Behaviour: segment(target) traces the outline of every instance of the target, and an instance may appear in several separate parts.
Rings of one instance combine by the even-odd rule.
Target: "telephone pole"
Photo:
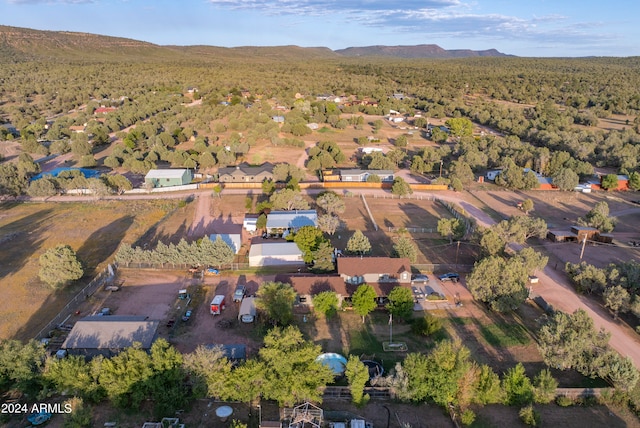
[[[586,244],[587,238],[586,234],[583,239],[581,251],[580,255],[580,259],[578,260],[582,261],[583,256]]]

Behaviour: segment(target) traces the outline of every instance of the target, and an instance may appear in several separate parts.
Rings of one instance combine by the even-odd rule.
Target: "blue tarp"
[[[39,179],[45,176],[50,176],[57,177],[61,172],[68,171],[79,171],[87,178],[93,178],[102,175],[101,171],[83,168],[63,167],[59,167],[47,172],[41,173],[31,178],[32,181]]]

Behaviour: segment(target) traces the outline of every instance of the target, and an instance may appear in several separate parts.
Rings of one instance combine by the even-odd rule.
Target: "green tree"
[[[256,222],[256,227],[258,230],[262,230],[266,228],[267,216],[263,213],[259,215]]]
[[[303,260],[307,263],[313,262],[314,258],[314,252],[318,250],[323,242],[327,242],[323,235],[322,231],[312,226],[302,226],[295,234],[293,240],[297,245],[299,249],[303,252]]]
[[[473,130],[473,125],[470,119],[464,118],[451,118],[446,121],[445,124],[450,130],[451,135],[459,138],[467,136],[472,136]]]
[[[104,388],[107,396],[114,406],[121,408],[138,408],[148,396],[148,392],[145,386],[146,381],[153,376],[154,372],[151,363],[151,357],[146,351],[140,348],[140,344],[138,343],[132,347],[128,348],[119,354],[102,362],[99,377],[99,382]]]
[[[338,297],[334,291],[323,291],[313,296],[312,300],[313,304],[314,311],[322,314],[329,318],[337,313],[338,305]]]
[[[48,177],[44,177],[37,180],[31,181],[27,190],[27,194],[32,197],[47,197],[56,195],[58,191],[57,192],[56,182]]]
[[[68,245],[60,244],[55,247],[50,248],[43,253],[39,259],[40,268],[38,274],[41,280],[55,288],[59,287],[67,283],[81,278],[84,273],[81,262],[78,260],[76,252]]]
[[[300,191],[295,191],[291,189],[281,189],[272,194],[269,201],[273,204],[273,209],[278,210],[305,210],[309,209],[309,204],[304,198]]]
[[[518,258],[513,258],[508,261],[499,256],[489,256],[476,263],[471,273],[467,278],[467,285],[474,298],[489,305],[491,309],[500,312],[508,312],[514,310],[524,302],[529,294],[526,287],[528,276],[526,269]]]
[[[364,394],[364,388],[369,379],[369,370],[361,361],[359,357],[352,355],[350,355],[346,365],[345,374],[348,381],[353,403],[360,407],[369,401],[369,396]]]
[[[349,239],[346,246],[346,251],[350,253],[357,254],[363,254],[368,253],[371,249],[371,245],[369,240],[360,230],[356,230],[352,236]]]
[[[611,232],[615,228],[616,220],[615,218],[609,216],[609,208],[607,202],[603,201],[597,203],[592,210],[588,212],[585,216],[578,219],[578,225],[593,227],[598,229],[602,232],[607,233]]]
[[[54,389],[60,393],[69,393],[91,402],[96,403],[100,401],[104,396],[104,390],[98,382],[102,358],[94,358],[88,363],[84,357],[70,355],[63,359],[53,358],[48,358],[43,371],[43,378],[49,383],[53,385]]]
[[[32,340],[25,343],[15,340],[2,340],[0,343],[0,392],[6,392],[12,390],[17,390],[29,396],[35,396],[42,391],[42,385],[40,375],[45,360],[46,350],[39,342]]]
[[[507,370],[502,381],[502,387],[505,393],[505,404],[510,405],[519,405],[528,404],[533,401],[533,387],[529,378],[526,374],[523,364],[519,362],[517,365]]]
[[[377,296],[375,291],[372,286],[365,284],[361,284],[352,295],[352,302],[354,311],[362,317],[363,324],[367,315],[376,308],[377,304],[375,300]]]
[[[221,346],[207,347],[200,345],[193,352],[184,354],[183,359],[183,366],[189,377],[193,393],[196,398],[200,398],[213,397],[221,399],[239,398],[233,395],[237,385],[231,388],[227,387],[228,379],[232,372],[231,370],[232,366],[231,362],[227,359]]]
[[[401,258],[408,258],[411,263],[415,263],[417,259],[418,254],[418,250],[412,239],[408,237],[402,236],[398,238],[393,246],[394,252],[394,256]]]
[[[503,393],[499,376],[495,373],[491,367],[487,365],[481,365],[479,369],[473,385],[473,402],[483,405],[486,404],[496,404],[503,401]]]
[[[268,332],[264,339],[264,346],[259,351],[260,358],[265,364],[264,374],[265,378],[264,388],[262,392],[264,398],[276,400],[282,406],[291,406],[296,403],[309,401],[318,403],[322,401],[322,393],[327,384],[334,380],[332,369],[315,360],[321,352],[321,347],[303,339],[302,333],[294,326],[284,328],[275,327]]]
[[[456,218],[442,218],[438,220],[437,227],[437,231],[444,237],[448,237],[451,245],[453,242],[454,238],[457,240],[462,238],[466,230],[464,222]]]
[[[640,190],[640,172],[636,171],[633,172],[629,174],[628,186],[631,190],[635,190],[636,191]]]
[[[552,183],[561,190],[566,191],[572,191],[579,183],[579,177],[577,173],[572,169],[563,167],[554,174],[552,178]]]
[[[296,297],[296,292],[290,284],[278,282],[266,282],[258,289],[256,302],[256,307],[264,312],[269,320],[275,325],[280,325],[285,326],[290,324],[293,320],[293,307]]]
[[[524,213],[528,215],[534,208],[534,202],[530,199],[528,198],[523,201],[521,205],[521,208]]]
[[[609,191],[609,190],[613,190],[618,188],[618,176],[615,174],[607,174],[606,176],[602,177],[601,186],[603,189]]]
[[[312,270],[315,272],[327,272],[335,270],[334,261],[334,248],[330,242],[325,241],[320,244],[316,250],[312,252],[313,262]]]
[[[520,418],[524,424],[531,426],[536,427],[540,426],[541,422],[541,417],[539,412],[535,410],[532,404],[528,404],[527,406],[520,408],[519,414]]]
[[[109,187],[119,194],[123,194],[126,190],[132,190],[133,186],[127,177],[123,175],[117,174],[112,175],[103,175],[104,180]]]
[[[209,238],[205,237],[201,242],[200,247],[202,258],[202,264],[218,266],[227,265],[233,262],[235,255],[234,250],[219,236],[212,242]]]
[[[426,314],[424,317],[413,319],[411,323],[411,330],[414,334],[428,337],[434,335],[442,329],[442,323],[440,319],[430,314]]]
[[[340,214],[344,213],[345,209],[345,204],[343,199],[338,195],[334,192],[325,192],[318,196],[316,200],[317,205],[323,209],[328,215]]]
[[[573,368],[586,375],[590,375],[594,373],[593,361],[605,351],[610,335],[603,330],[597,331],[592,320],[584,310],[579,309],[572,314],[567,314],[558,310],[538,331],[538,347],[545,363],[549,366],[565,370]]]
[[[616,317],[620,311],[626,312],[630,306],[631,297],[628,291],[620,285],[617,285],[606,288],[603,294],[603,298],[606,306],[608,308],[613,312]]]
[[[336,216],[328,214],[323,214],[318,217],[317,223],[318,227],[321,231],[330,235],[334,235],[336,231],[340,225],[340,219]]]
[[[20,174],[16,165],[12,163],[5,163],[0,164],[0,195],[17,196],[23,193],[27,187],[28,183],[26,178],[24,175]]]
[[[391,190],[392,194],[401,196],[405,196],[413,193],[413,191],[407,182],[403,178],[398,176],[394,178]]]
[[[83,399],[78,397],[73,397],[70,399],[65,401],[64,405],[69,405],[72,413],[64,414],[63,428],[92,428],[92,412],[90,407],[84,405]]]
[[[391,314],[406,321],[410,320],[413,316],[414,298],[411,290],[406,287],[397,286],[392,289],[388,296],[389,302],[386,307]]]
[[[539,374],[534,377],[533,384],[534,391],[533,392],[535,402],[541,404],[547,404],[551,402],[555,399],[558,383],[551,373],[549,369],[545,368],[539,372]]]
[[[265,364],[261,361],[254,359],[248,359],[242,364],[234,369],[229,376],[225,376],[225,389],[228,393],[229,400],[235,400],[250,404],[258,399],[265,387]],[[216,376],[217,371],[211,373]]]
[[[32,156],[27,153],[21,153],[18,157],[17,167],[20,175],[29,177],[40,172],[40,166],[34,162]]]

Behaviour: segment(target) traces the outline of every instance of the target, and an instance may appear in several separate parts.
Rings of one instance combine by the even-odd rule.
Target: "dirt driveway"
[[[237,319],[239,304],[232,302],[232,295],[238,282],[246,283],[248,295],[256,294],[259,284],[274,277],[218,276],[206,277],[202,280],[182,271],[169,271],[121,269],[118,274],[118,280],[125,282],[120,291],[111,293],[99,306],[110,308],[114,315],[137,315],[160,321],[159,336],[165,338],[182,353],[192,352],[200,344],[244,344],[249,354],[257,352],[259,341],[254,324],[240,324]],[[216,294],[226,295],[226,306],[222,314],[214,316],[209,312],[209,304]],[[183,289],[188,290],[192,301],[178,300],[178,292]],[[181,320],[187,308],[193,311],[191,318],[186,322]],[[174,321],[173,325],[167,325],[170,320]]]

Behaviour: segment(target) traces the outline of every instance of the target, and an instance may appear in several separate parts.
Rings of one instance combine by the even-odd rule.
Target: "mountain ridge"
[[[128,38],[81,32],[41,30],[0,25],[0,59],[24,60],[29,59],[65,59],[69,60],[88,59],[148,60],[152,59],[183,60],[198,54],[201,59],[216,58],[263,58],[269,60],[304,59],[336,59],[352,57],[426,58],[457,58],[491,56],[510,56],[493,49],[478,51],[464,49],[446,50],[435,44],[396,46],[386,46],[382,45],[348,48],[335,50],[325,47],[275,46],[253,46],[223,47],[211,45],[160,45]]]

